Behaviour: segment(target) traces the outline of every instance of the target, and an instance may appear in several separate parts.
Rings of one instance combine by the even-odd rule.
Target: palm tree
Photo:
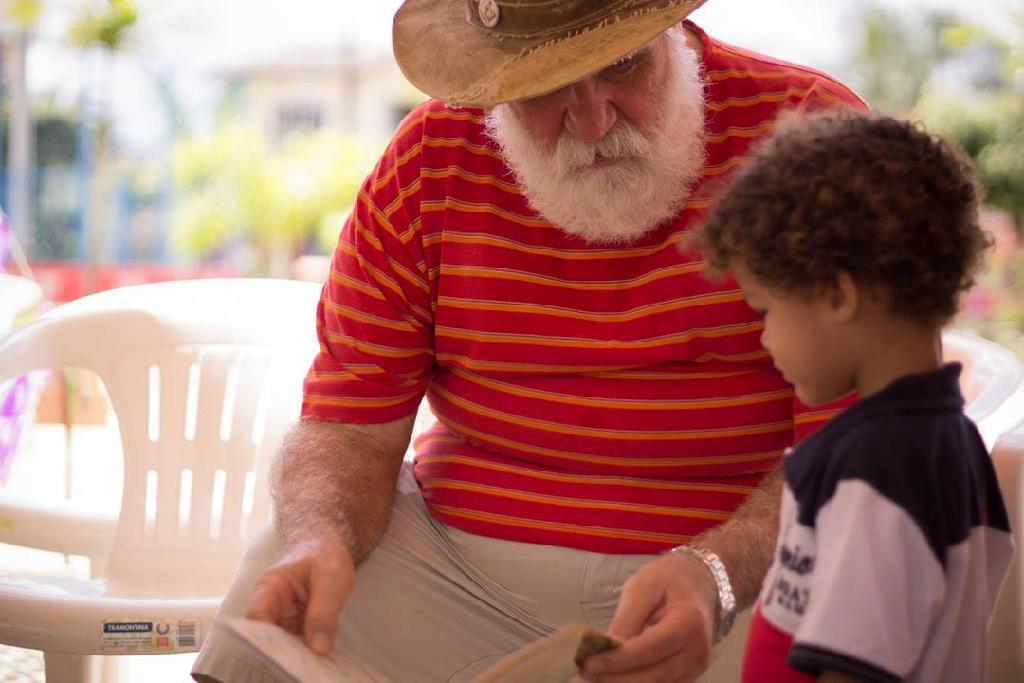
[[[100,95],[92,101],[83,101],[82,113],[84,136],[83,152],[87,157],[84,161],[85,169],[92,165],[91,192],[92,201],[85,200],[83,215],[84,244],[87,252],[86,292],[92,291],[96,285],[96,271],[101,259],[106,236],[104,202],[109,184],[111,152],[110,147],[110,129],[108,123],[95,121],[96,108],[102,105],[102,100],[110,98],[109,85],[112,75],[109,64],[116,54],[130,46],[135,38],[139,20],[139,8],[136,0],[89,0],[69,29],[68,40],[72,45],[85,49],[99,48]],[[108,85],[108,91],[104,94],[103,85]],[[95,208],[91,211],[87,210],[90,204]]]
[[[33,148],[32,123],[26,85],[26,62],[30,33],[43,11],[43,0],[11,0],[5,7],[6,18],[17,29],[13,39],[4,43],[4,63],[7,68],[7,78],[10,107],[10,123],[8,133],[8,206],[13,236],[23,244],[29,244],[32,218],[32,190]]]

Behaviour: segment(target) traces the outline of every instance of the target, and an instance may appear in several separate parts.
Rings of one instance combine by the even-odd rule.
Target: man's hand
[[[350,552],[343,542],[335,536],[328,534],[303,540],[290,547],[278,562],[264,571],[257,580],[248,608],[247,618],[274,623],[304,637],[308,646],[320,655],[329,655],[335,641],[338,620],[343,606],[353,586],[355,575],[355,564]]]
[[[588,658],[582,671],[585,678],[596,683],[631,683],[686,682],[695,681],[708,667],[718,608],[716,586],[708,570],[696,559],[676,554],[667,554],[642,568],[625,583],[617,610],[607,634],[623,642],[621,646],[610,652]]]

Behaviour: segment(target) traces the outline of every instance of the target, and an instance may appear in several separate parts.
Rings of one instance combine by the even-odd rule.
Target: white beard
[[[668,79],[653,122],[645,132],[621,118],[601,140],[589,144],[563,130],[553,150],[543,149],[532,132],[526,128],[509,105],[499,105],[486,116],[486,131],[499,145],[529,204],[544,218],[570,234],[594,244],[621,245],[635,241],[677,215],[704,166],[704,86],[697,57],[686,45],[681,34],[669,34],[671,52]],[[617,161],[604,166],[593,166],[597,156]]]

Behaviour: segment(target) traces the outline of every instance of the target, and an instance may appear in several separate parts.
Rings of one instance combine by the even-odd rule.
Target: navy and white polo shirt
[[[961,366],[952,363],[932,372],[900,378],[881,391],[852,406],[796,448],[784,460],[785,485],[775,559],[765,579],[752,624],[744,665],[744,683],[812,680],[823,671],[832,670],[870,681],[966,682],[983,680],[986,627],[1013,551],[1007,515],[990,459],[974,424],[965,416],[958,381]]]

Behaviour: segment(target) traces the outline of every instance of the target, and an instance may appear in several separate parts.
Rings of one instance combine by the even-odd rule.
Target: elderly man
[[[468,681],[498,658],[568,622],[586,622],[625,641],[600,681],[693,680],[704,671],[738,611],[754,601],[773,549],[779,488],[772,473],[784,448],[830,416],[802,409],[758,342],[762,324],[732,283],[705,279],[700,256],[685,248],[687,233],[713,202],[716,190],[782,110],[864,105],[853,93],[826,75],[720,43],[684,19],[702,0],[407,0],[394,19],[394,51],[409,80],[435,98],[410,113],[365,184],[340,238],[317,314],[321,351],[306,379],[303,418],[284,444],[275,473],[276,525],[253,545],[222,612],[273,621],[297,631],[319,653],[343,645],[396,681]],[[195,666],[196,680],[271,680],[215,630]],[[403,463],[417,406],[425,393],[439,424],[418,438],[414,464]],[[737,658],[721,654],[708,675],[727,681]]]

